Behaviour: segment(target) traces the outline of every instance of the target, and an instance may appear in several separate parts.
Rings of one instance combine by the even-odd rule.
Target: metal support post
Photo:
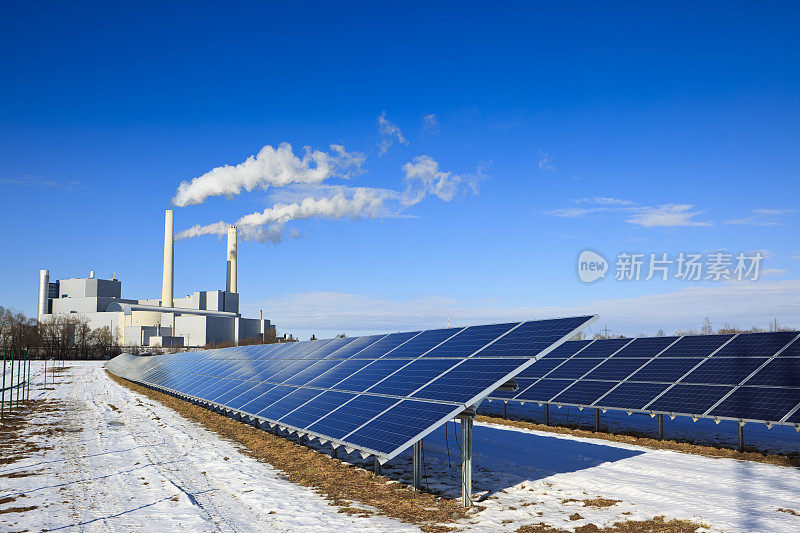
[[[9,403],[9,408],[13,408],[14,392],[14,352],[13,347],[10,351],[11,360],[10,379],[10,387],[9,396],[10,394]]]
[[[44,362],[44,379],[43,383],[46,387],[46,382],[47,370],[46,366],[47,364],[47,360],[45,355]]]
[[[545,403],[544,406],[544,423],[545,425],[549,425],[549,404]]]
[[[413,444],[413,486],[414,490],[419,491],[421,488],[422,466],[422,439],[421,439]]]
[[[508,402],[504,401],[502,403],[502,417],[503,419],[507,419],[507,403]]]
[[[594,419],[594,432],[599,432],[600,430],[600,410],[599,408],[595,408]]]
[[[743,433],[744,423],[739,421],[738,426],[738,448],[737,448],[740,453],[744,451],[744,431]]]
[[[331,444],[331,457],[335,459],[339,458],[338,457],[338,448]]]
[[[663,440],[663,414],[658,414],[657,417],[657,438],[659,441]]]
[[[374,474],[376,475],[380,475],[381,473],[381,465],[379,460],[377,456],[376,456],[374,460]]]
[[[471,507],[472,485],[472,432],[473,420],[469,417],[461,417],[462,437],[462,505],[465,507]]]

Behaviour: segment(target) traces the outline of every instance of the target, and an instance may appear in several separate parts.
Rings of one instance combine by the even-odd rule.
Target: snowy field
[[[158,403],[116,384],[105,375],[100,363],[75,363],[46,390],[41,389],[41,372],[35,372],[30,397],[62,402],[60,411],[34,413],[26,432],[43,448],[16,462],[0,466],[0,530],[129,531],[166,531],[171,528],[192,531],[354,531],[415,531],[416,527],[382,516],[363,518],[342,513],[314,490],[288,483],[277,470],[242,453],[232,444]],[[523,525],[543,522],[566,530],[590,523],[603,527],[620,521],[649,519],[661,515],[706,523],[712,531],[799,531],[800,518],[778,508],[800,510],[800,470],[731,459],[717,459],[606,441],[476,423],[473,446],[475,499],[484,509],[455,524],[463,531],[513,531]],[[460,495],[460,430],[452,423],[424,439],[426,483],[430,490],[455,498]],[[410,456],[402,455],[383,467],[388,478],[410,482]],[[618,501],[604,508],[584,507],[583,500],[598,498]],[[31,434],[53,422],[60,431]],[[355,453],[343,458],[359,465],[368,464]],[[2,512],[13,507],[37,507],[25,512]]]

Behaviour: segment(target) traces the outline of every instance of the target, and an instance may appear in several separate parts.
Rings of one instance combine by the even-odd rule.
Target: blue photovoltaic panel
[[[703,358],[708,356],[723,345],[733,337],[733,335],[692,335],[683,337],[674,344],[661,353],[658,357],[698,357]]]
[[[606,360],[598,367],[585,376],[584,379],[620,381],[623,380],[632,374],[640,367],[648,361],[648,359],[637,359],[631,358],[617,359],[616,356]]]
[[[357,392],[363,392],[380,380],[398,370],[409,362],[408,360],[386,359],[381,359],[373,362],[343,381],[334,386],[338,390]]]
[[[557,366],[563,363],[564,359],[549,359],[544,357],[533,364],[516,376],[518,383],[520,378],[539,378],[543,377]]]
[[[596,341],[579,352],[574,356],[577,358],[604,358],[610,356],[615,352],[619,350],[627,344],[633,339],[627,338],[621,339],[606,339]]]
[[[334,391],[326,391],[313,398],[309,401],[279,419],[279,422],[298,428],[305,428],[352,399],[356,398],[356,394],[346,393]]]
[[[254,415],[273,403],[278,400],[296,390],[296,388],[290,386],[280,385],[271,388],[267,391],[241,407],[240,410]]]
[[[348,344],[338,349],[325,357],[327,359],[347,359],[355,356],[362,350],[385,336],[386,335],[374,335],[370,336],[358,337]]]
[[[529,360],[523,359],[468,359],[433,381],[418,392],[414,393],[410,397],[445,401],[457,403],[467,403],[482,392],[490,393],[492,385],[499,381],[503,381],[508,375]]]
[[[780,421],[786,415],[800,402],[800,389],[749,387],[744,386],[737,389],[708,414],[715,416],[743,419]]]
[[[679,337],[644,337],[637,338],[614,355],[615,358],[622,357],[645,358],[655,357],[662,351],[677,340]]]
[[[376,363],[374,360],[351,359],[343,361],[338,365],[308,382],[308,386],[320,388],[334,388],[340,382],[351,376],[368,365]]]
[[[123,377],[194,399],[204,400],[219,408],[313,435],[378,455],[382,461],[388,460],[450,417],[478,403],[496,387],[506,382],[550,349],[574,334],[595,317],[577,318],[453,328],[354,338],[341,338],[284,344],[276,346],[245,346],[142,358],[126,354],[108,362],[108,369]],[[523,387],[534,383],[522,378]],[[552,363],[543,363],[543,367],[553,368]]]
[[[580,340],[578,341],[569,341],[565,342],[544,356],[543,359],[558,359],[569,358],[594,341],[588,340]]]
[[[800,339],[797,339],[789,345],[782,351],[778,355],[778,357],[800,357]]]
[[[599,398],[610,390],[616,383],[604,381],[591,381],[581,380],[574,382],[573,385],[562,392],[551,400],[554,403],[564,403],[588,406],[592,404]]]
[[[622,408],[636,410],[640,410],[668,387],[668,384],[650,383],[622,382],[619,386],[612,390],[605,396],[595,402],[595,405],[606,407]]]
[[[313,398],[324,392],[317,389],[298,388],[274,402],[254,414],[270,419],[278,420],[287,413],[296,409]]]
[[[452,414],[459,408],[452,405],[411,400],[404,400],[377,419],[372,421],[348,437],[347,440],[357,445],[381,452],[389,452],[406,443],[438,421]]]
[[[396,333],[387,335],[381,339],[371,344],[359,352],[351,357],[362,359],[376,359],[381,357],[391,350],[397,347],[420,333],[421,332],[408,332],[406,333]]]
[[[774,332],[772,333],[758,333],[739,335],[717,352],[713,357],[768,357],[772,356],[779,350],[785,347],[797,336],[797,332]]]
[[[319,360],[310,366],[285,380],[285,384],[301,386],[306,385],[312,380],[332,369],[343,362],[339,360]]]
[[[694,415],[702,415],[726,394],[731,391],[733,387],[725,386],[697,385],[685,385],[677,384],[654,402],[646,407],[647,410]]]
[[[574,358],[565,362],[553,370],[547,377],[557,379],[567,379],[576,380],[594,368],[594,367],[603,362],[603,359],[584,359]]]
[[[254,383],[252,387],[238,396],[228,401],[227,404],[230,408],[238,410],[250,402],[276,386],[276,385],[268,383]]]
[[[646,381],[671,383],[675,382],[697,365],[703,361],[703,359],[695,358],[663,358],[659,357],[652,360],[644,367],[630,376],[629,380],[634,381]]]
[[[369,393],[403,396],[408,396],[413,392],[462,361],[458,359],[418,359],[413,361],[406,361],[407,365],[368,389]]]
[[[716,358],[712,357],[704,361],[702,364],[681,380],[681,383],[717,384],[738,385],[748,376],[768,360],[765,358]]]
[[[520,392],[515,398],[516,400],[530,401],[547,402],[567,387],[573,383],[573,380],[560,380],[542,379]]]
[[[425,331],[407,342],[388,353],[385,357],[392,358],[415,358],[420,356],[454,335],[464,328],[448,328],[450,329],[433,330]]]
[[[479,326],[474,326],[467,328],[454,337],[438,347],[425,354],[424,357],[448,357],[461,358],[468,357],[484,346],[511,330],[518,323],[509,323],[507,324],[498,324]]]
[[[398,399],[378,396],[361,395],[345,404],[340,408],[323,417],[318,421],[304,428],[310,431],[337,439],[341,439],[361,426],[374,418],[398,402]]]
[[[239,383],[231,387],[229,387],[220,395],[214,398],[213,402],[220,403],[226,403],[240,394],[251,388],[256,383],[248,381],[240,381]]]
[[[745,383],[747,386],[767,386],[790,387],[800,387],[800,358],[792,358],[794,357],[782,358],[778,357],[772,360]]]
[[[476,354],[477,357],[534,357],[560,340],[568,333],[577,329],[591,317],[576,317],[571,318],[525,322],[512,330],[514,334],[500,337],[495,341],[487,345]]]
[[[307,357],[314,359],[321,359],[329,356],[333,353],[351,343],[356,339],[353,338],[336,338],[321,348],[309,354]]]

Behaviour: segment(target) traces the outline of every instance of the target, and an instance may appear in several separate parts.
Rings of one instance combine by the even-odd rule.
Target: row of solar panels
[[[477,404],[491,392],[533,363],[535,359],[572,336],[596,317],[583,317],[454,328],[273,345],[250,346],[145,357],[123,355],[108,362],[107,370],[124,378],[214,405],[239,413],[378,456],[383,461],[388,460],[449,419]]]
[[[794,425],[800,424],[800,335],[795,331],[763,333],[571,341],[564,343],[517,376],[518,390],[512,393],[495,391],[489,398],[495,399],[659,413]]]

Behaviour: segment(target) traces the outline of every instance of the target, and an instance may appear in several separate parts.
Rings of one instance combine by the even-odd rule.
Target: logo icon
[[[591,283],[605,277],[608,267],[608,262],[602,255],[590,250],[585,250],[580,253],[578,260],[578,274],[581,281],[585,283]]]

